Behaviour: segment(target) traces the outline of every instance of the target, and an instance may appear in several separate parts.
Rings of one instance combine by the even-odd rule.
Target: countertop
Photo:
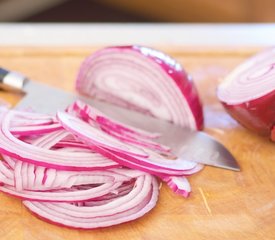
[[[124,24],[115,23],[111,24],[79,24],[75,23],[59,24],[26,24],[2,23],[0,26],[0,46],[66,46],[70,46],[74,45],[78,46],[130,44],[153,45],[160,45],[172,47],[185,46],[269,46],[275,44],[275,24],[136,24],[132,23]]]

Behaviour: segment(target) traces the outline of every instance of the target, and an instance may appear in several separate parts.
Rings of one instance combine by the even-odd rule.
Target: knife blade
[[[170,147],[172,151],[175,155],[183,157],[184,159],[213,166],[236,171],[241,170],[234,156],[219,142],[204,132],[195,131],[175,125],[167,121],[158,119],[133,111],[116,106],[111,104],[64,91],[38,82],[32,81],[19,73],[6,70],[0,68],[0,87],[9,91],[17,91],[24,92],[25,96],[17,104],[14,108],[22,110],[30,108],[34,111],[53,114],[59,110],[63,110],[69,105],[75,101],[80,100],[98,109],[105,114],[119,122],[151,132],[161,133],[160,137],[155,140],[159,143]]]

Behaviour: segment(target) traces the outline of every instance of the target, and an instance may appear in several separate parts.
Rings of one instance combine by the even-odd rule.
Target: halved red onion
[[[203,125],[203,116],[201,104],[198,95],[197,91],[189,75],[185,72],[180,64],[166,54],[150,48],[138,46],[121,46],[117,47],[111,47],[100,50],[86,59],[81,66],[77,78],[76,87],[79,92],[83,94],[116,104],[161,118],[192,129],[202,129]]]
[[[262,135],[271,137],[271,130],[275,122],[275,48],[270,48],[252,57],[234,69],[220,84],[217,91],[217,96],[231,116],[234,118],[245,127],[254,131]]]

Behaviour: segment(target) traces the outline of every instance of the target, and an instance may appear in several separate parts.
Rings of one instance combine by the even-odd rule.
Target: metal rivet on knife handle
[[[27,78],[23,75],[19,73],[12,71],[7,70],[3,68],[0,68],[0,88],[9,91],[14,91],[16,92],[20,91],[21,92],[25,83],[27,80]]]

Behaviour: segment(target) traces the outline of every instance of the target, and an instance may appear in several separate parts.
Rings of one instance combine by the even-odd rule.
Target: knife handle
[[[17,72],[11,71],[8,70],[0,67],[0,88],[7,91],[19,92],[23,91],[23,87],[27,80],[27,78],[23,75]]]

